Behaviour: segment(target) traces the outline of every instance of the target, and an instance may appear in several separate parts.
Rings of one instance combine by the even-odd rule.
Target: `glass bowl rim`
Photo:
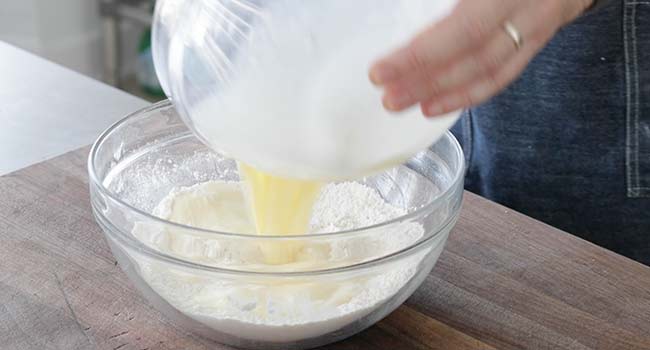
[[[148,246],[142,242],[125,233],[120,229],[116,227],[109,222],[101,222],[112,226],[110,232],[118,232],[119,236],[104,232],[113,239],[119,240],[121,244],[125,244],[130,247],[138,250],[138,253],[146,255],[157,260],[169,263],[173,265],[214,273],[233,275],[241,275],[259,277],[303,277],[336,274],[379,266],[401,258],[406,255],[410,255],[426,246],[427,243],[438,237],[439,233],[444,231],[451,226],[459,215],[459,212],[449,216],[438,232],[426,238],[392,253],[380,256],[353,264],[313,270],[285,271],[263,271],[236,269],[221,267],[189,261],[169,254],[158,251]],[[105,220],[102,216],[99,221]]]
[[[261,236],[265,241],[292,240],[310,238],[316,239],[366,231],[389,226],[424,214],[442,199],[448,197],[463,179],[465,172],[465,158],[460,144],[449,130],[443,136],[451,141],[454,151],[454,156],[459,165],[453,175],[452,180],[441,192],[425,204],[406,214],[376,224],[349,230],[305,235],[265,236],[217,231],[190,226],[165,220],[133,206],[124,201],[103,185],[95,169],[95,162],[97,155],[105,140],[116,130],[133,118],[144,117],[150,113],[165,108],[174,107],[172,101],[168,99],[140,109],[129,114],[114,123],[103,132],[92,145],[87,162],[90,186],[122,208],[155,223],[187,231],[231,238],[260,240]],[[276,272],[239,270],[222,268],[193,262],[178,258],[156,250],[139,241],[114,225],[104,215],[94,214],[103,224],[112,226],[111,231],[119,232],[120,239],[131,246],[135,245],[139,251],[173,263],[206,270],[230,273],[243,273],[264,276],[272,275],[291,276],[310,274],[328,273],[334,271],[342,271],[379,263],[387,259],[395,258],[433,239],[446,229],[458,215],[458,211],[450,215],[438,226],[437,231],[407,247],[395,252],[356,264],[319,270]],[[428,148],[423,152],[432,153]]]
[[[174,107],[171,101],[167,99],[136,111],[127,115],[110,126],[103,132],[93,144],[90,151],[87,164],[90,182],[101,194],[109,198],[120,206],[151,221],[184,230],[194,231],[200,233],[242,238],[252,238],[259,239],[260,235],[217,231],[181,224],[163,219],[131,205],[119,198],[100,181],[95,169],[94,163],[100,148],[110,134],[132,118],[141,117],[150,112],[169,107]],[[309,237],[329,237],[342,234],[348,234],[354,232],[370,230],[389,225],[416,217],[426,212],[443,198],[447,197],[464,177],[465,171],[465,158],[460,144],[449,130],[442,136],[451,140],[455,153],[455,157],[459,165],[446,188],[423,205],[403,215],[384,221],[370,225],[353,229],[321,233],[309,234]],[[264,235],[264,240],[273,239],[285,240],[305,238],[305,235]],[[422,152],[432,153],[428,148]]]
[[[120,206],[145,218],[154,222],[185,230],[231,237],[260,239],[260,235],[217,231],[177,223],[163,219],[131,205],[119,198],[100,181],[95,169],[94,163],[102,143],[117,129],[129,120],[166,107],[173,107],[172,102],[168,99],[138,110],[117,121],[106,129],[93,144],[90,151],[87,164],[90,182],[101,194],[109,198]],[[309,237],[324,237],[374,229],[386,226],[416,217],[426,212],[443,198],[447,197],[464,177],[465,171],[465,158],[460,144],[449,130],[440,138],[448,138],[452,143],[455,153],[455,157],[459,165],[446,188],[423,205],[403,215],[384,221],[370,225],[353,229],[330,232],[309,234]],[[305,235],[265,235],[263,239],[304,239]],[[428,148],[422,152],[432,153]]]

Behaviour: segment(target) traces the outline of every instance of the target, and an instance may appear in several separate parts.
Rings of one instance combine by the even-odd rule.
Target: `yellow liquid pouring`
[[[251,207],[258,235],[301,235],[307,232],[314,204],[318,197],[322,186],[321,182],[285,178],[267,174],[247,165],[240,163],[239,168],[249,186]],[[301,250],[302,245],[298,240],[262,241],[260,245],[266,263],[274,265],[292,263],[296,258],[296,254]]]

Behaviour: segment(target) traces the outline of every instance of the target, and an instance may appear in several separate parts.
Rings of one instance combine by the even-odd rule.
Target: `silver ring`
[[[516,49],[519,50],[523,45],[523,39],[521,33],[517,29],[511,22],[507,21],[506,21],[503,26],[504,29],[509,36],[510,36],[514,43]]]

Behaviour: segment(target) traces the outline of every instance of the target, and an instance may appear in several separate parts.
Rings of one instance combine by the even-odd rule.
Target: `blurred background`
[[[0,0],[0,40],[4,41],[88,76],[104,82],[153,102],[165,98],[156,79],[151,58],[150,29],[152,14],[155,0]]]

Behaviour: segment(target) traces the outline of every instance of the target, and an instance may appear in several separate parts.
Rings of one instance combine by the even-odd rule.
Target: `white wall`
[[[0,40],[5,41],[98,80],[106,80],[107,51],[104,42],[105,29],[99,11],[99,0],[0,0]],[[142,30],[142,26],[124,21],[121,26],[123,44],[121,57],[123,77],[134,73],[137,51],[137,46]]]
[[[103,79],[104,71],[104,56],[102,22],[99,13],[98,0],[0,0],[0,39],[20,47],[92,77],[98,79]]]

